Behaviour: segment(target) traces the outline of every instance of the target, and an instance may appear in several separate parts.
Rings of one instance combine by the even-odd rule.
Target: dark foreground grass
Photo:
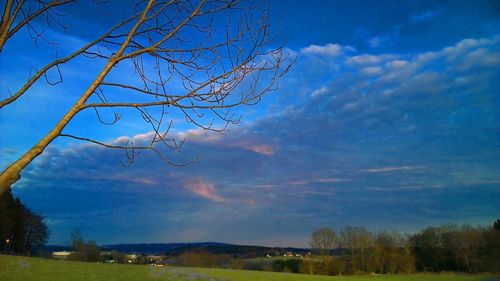
[[[0,255],[0,281],[7,281],[102,281],[146,281],[150,280],[175,281],[224,281],[326,281],[376,281],[380,280],[397,281],[411,281],[415,280],[430,281],[500,281],[500,277],[488,275],[435,274],[398,275],[358,276],[319,276],[296,274],[235,270],[194,268],[170,267],[158,267],[146,266],[72,262],[22,257]]]

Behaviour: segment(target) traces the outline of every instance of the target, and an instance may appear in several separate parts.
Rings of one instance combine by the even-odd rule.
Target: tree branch
[[[13,95],[0,101],[0,109],[9,104],[15,101],[25,93],[41,76],[45,75],[46,72],[52,68],[65,63],[84,53],[88,49],[97,44],[109,36],[113,32],[119,28],[125,25],[134,19],[138,17],[138,15],[134,15],[116,25],[107,32],[98,38],[82,47],[82,48],[63,58],[54,61],[48,64],[41,69],[31,78],[25,83],[21,89],[20,89]]]
[[[41,8],[30,15],[28,16],[8,32],[8,36],[6,37],[10,38],[11,37],[29,22],[30,22],[35,18],[52,8],[63,5],[73,2],[75,2],[75,0],[68,0],[60,1],[54,0],[47,5]],[[11,20],[13,24],[15,18],[16,14],[15,13]],[[22,4],[18,5],[22,7]]]

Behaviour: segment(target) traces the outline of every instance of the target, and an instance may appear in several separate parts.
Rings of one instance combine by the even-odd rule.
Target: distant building
[[[74,252],[68,251],[55,251],[57,252],[52,252],[52,257],[56,259],[67,259],[68,256]]]
[[[163,262],[163,258],[165,257],[158,255],[148,255],[146,256],[147,262],[148,264],[159,265],[161,265]]]
[[[137,263],[138,257],[138,255],[134,254],[127,254],[126,256],[125,254],[125,258],[127,262],[127,263],[131,264],[132,263]]]

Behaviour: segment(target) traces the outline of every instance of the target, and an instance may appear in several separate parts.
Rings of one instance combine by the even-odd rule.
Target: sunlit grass
[[[453,281],[491,281],[500,279],[491,276],[481,275],[473,275],[451,274],[447,275],[429,274],[407,275],[383,275],[373,276],[369,275],[359,276],[319,276],[295,274],[237,270],[172,267],[154,267],[150,266],[90,263],[60,261],[34,258],[7,256],[0,255],[0,280],[5,281],[78,281],[118,281],[155,280],[172,281],[176,280],[183,281],[200,281],[204,280],[211,281],[296,281],[344,281],[384,280],[393,281],[411,281],[415,280],[432,281],[448,280]]]

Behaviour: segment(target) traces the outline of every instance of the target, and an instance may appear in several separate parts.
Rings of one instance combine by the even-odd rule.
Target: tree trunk
[[[5,6],[0,24],[0,53],[2,50],[4,45],[8,38],[8,33],[11,25],[10,20],[10,15],[13,3],[13,0],[8,0]]]
[[[60,135],[63,130],[71,120],[83,107],[88,98],[93,94],[97,87],[101,84],[105,77],[118,62],[136,31],[145,20],[146,16],[154,2],[154,0],[150,0],[147,5],[138,21],[130,31],[127,37],[116,54],[109,60],[103,69],[89,87],[82,95],[80,98],[73,106],[59,121],[51,131],[46,135],[35,145],[19,159],[4,170],[0,175],[0,196],[12,186],[16,182],[20,179],[21,173],[27,165],[43,152],[46,147],[56,138]]]
[[[44,150],[53,140],[59,136],[62,131],[75,115],[79,112],[86,101],[95,90],[112,68],[118,61],[114,59],[111,59],[98,76],[81,97],[47,135],[46,135],[35,145],[27,152],[15,162],[5,169],[0,175],[0,196],[19,180],[21,173],[27,165],[31,163],[35,158],[41,154]]]

